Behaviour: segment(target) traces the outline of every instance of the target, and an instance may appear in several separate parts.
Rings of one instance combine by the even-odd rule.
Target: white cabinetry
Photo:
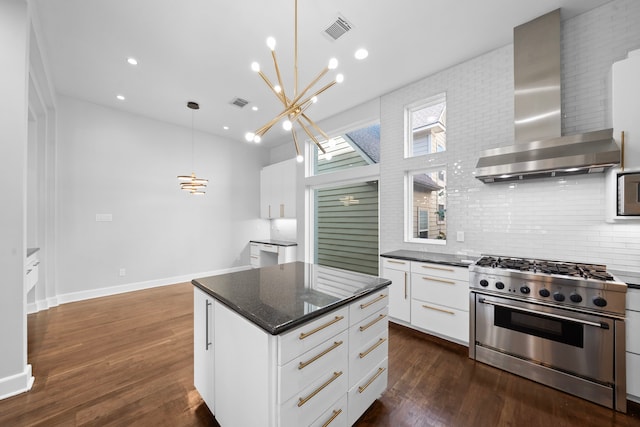
[[[255,242],[250,242],[250,262],[252,267],[257,268],[272,265],[294,262],[296,259],[296,246],[290,245],[287,246],[275,244],[271,244]]]
[[[617,220],[638,220],[638,216],[618,216],[617,211],[617,200],[618,174],[623,173],[640,171],[640,120],[638,120],[638,111],[640,111],[640,61],[640,50],[629,52],[628,58],[612,64],[612,117],[615,140],[621,145],[621,132],[624,132],[623,165],[624,171],[619,167],[609,169],[606,174],[606,219],[610,222]]]
[[[212,310],[215,317],[209,334],[215,356],[204,363],[205,357],[204,346],[194,350],[194,370],[196,387],[221,426],[247,425],[276,426],[347,426],[353,424],[386,388],[388,361],[388,320],[387,316],[388,292],[386,288],[322,316],[281,335],[271,335],[216,300],[210,309],[206,302],[212,299],[196,288],[194,292],[194,347],[197,340],[202,346],[207,340],[202,324],[206,325],[205,310]],[[213,387],[209,400],[205,398],[212,383]],[[212,372],[206,369],[213,365]],[[205,381],[198,376],[207,376]]]
[[[213,350],[214,318],[213,313],[214,299],[198,288],[194,286],[194,385],[213,414],[214,412],[214,348]]]
[[[411,311],[410,278],[411,265],[410,261],[394,259],[382,258],[382,272],[381,276],[392,281],[392,283],[389,287],[389,316],[395,319],[401,320],[408,323],[411,319]]]
[[[626,321],[626,359],[627,381],[626,387],[628,399],[640,403],[640,334],[637,333],[640,329],[640,289],[628,288],[626,302],[627,300]]]
[[[40,263],[38,253],[37,251],[27,257],[25,269],[25,273],[26,277],[24,282],[25,290],[25,294],[29,292],[35,286],[38,281],[39,277],[39,265]]]
[[[264,167],[261,172],[260,178],[261,200],[260,205],[261,217],[266,219],[289,218],[296,218],[296,160],[292,159]]]
[[[468,345],[469,321],[469,311],[468,268],[425,262],[391,259],[383,257],[383,269],[382,276],[393,281],[390,287],[389,316],[400,323],[461,344]]]

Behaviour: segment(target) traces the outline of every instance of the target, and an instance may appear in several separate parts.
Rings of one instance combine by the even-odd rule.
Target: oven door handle
[[[589,326],[592,326],[604,329],[609,329],[609,324],[605,322],[594,322],[578,319],[573,318],[565,316],[553,314],[545,312],[542,313],[538,311],[519,307],[501,303],[490,301],[483,298],[478,298],[480,303],[502,307],[504,308],[516,310],[533,314],[540,316],[544,316],[562,320],[570,321],[578,323]]]

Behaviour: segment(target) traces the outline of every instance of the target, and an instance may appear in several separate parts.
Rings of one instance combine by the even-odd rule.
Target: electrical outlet
[[[119,276],[122,277],[126,275],[126,269],[124,268],[120,268],[119,271]]]
[[[464,242],[464,231],[458,231],[457,234],[457,242]]]
[[[113,220],[112,215],[113,214],[96,214],[96,222],[110,222]]]

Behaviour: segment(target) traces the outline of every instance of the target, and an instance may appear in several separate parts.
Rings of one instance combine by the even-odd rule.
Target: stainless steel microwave
[[[640,216],[640,173],[629,173],[618,176],[618,215]]]

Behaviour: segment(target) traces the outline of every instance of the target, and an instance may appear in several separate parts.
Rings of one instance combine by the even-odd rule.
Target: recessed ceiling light
[[[362,48],[361,48],[357,50],[354,55],[356,59],[361,60],[367,58],[369,53],[368,52],[366,49]]]
[[[122,101],[126,99],[125,96],[124,96],[120,94],[116,96],[117,99]]]
[[[225,130],[229,130],[229,126],[223,126],[224,131]]]
[[[258,107],[257,106],[253,106],[252,109],[254,111],[258,111]]]
[[[127,60],[127,62],[131,65],[138,65],[138,61],[134,58],[133,57],[129,57]]]

